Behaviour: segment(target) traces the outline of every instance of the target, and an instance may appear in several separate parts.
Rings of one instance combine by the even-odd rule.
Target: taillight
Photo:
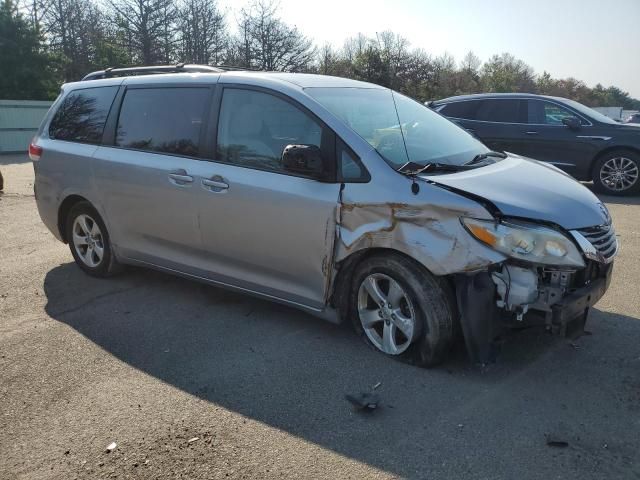
[[[37,145],[32,141],[29,146],[29,156],[32,161],[36,161],[40,160],[40,158],[41,154],[42,156],[43,148]]]

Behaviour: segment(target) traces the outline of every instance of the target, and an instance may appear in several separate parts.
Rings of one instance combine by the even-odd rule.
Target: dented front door
[[[319,309],[323,307],[331,261],[335,231],[335,218],[340,184],[323,183],[310,179],[218,163],[211,163],[208,177],[200,181],[200,228],[205,251],[203,267],[208,271],[211,279],[306,306]],[[214,185],[206,179],[213,179]]]

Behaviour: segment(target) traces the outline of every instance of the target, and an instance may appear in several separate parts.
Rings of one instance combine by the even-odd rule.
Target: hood
[[[640,124],[636,123],[621,123],[616,125],[616,128],[625,131],[637,133],[640,133]]]
[[[607,209],[592,192],[571,177],[552,166],[536,161],[512,155],[505,159],[484,167],[452,174],[424,175],[420,177],[439,185],[450,187],[484,198],[494,204],[504,216],[513,216],[555,223],[566,229],[574,229],[600,225],[611,222]]]

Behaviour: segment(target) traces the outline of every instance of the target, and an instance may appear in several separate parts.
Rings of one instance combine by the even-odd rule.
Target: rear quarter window
[[[462,119],[475,120],[477,116],[477,112],[481,102],[474,100],[468,101],[461,101],[443,105],[445,106],[437,111],[447,117]]]
[[[97,144],[101,142],[106,119],[118,89],[118,86],[80,89],[70,92],[61,102],[50,124],[49,131],[50,138],[81,143]]]

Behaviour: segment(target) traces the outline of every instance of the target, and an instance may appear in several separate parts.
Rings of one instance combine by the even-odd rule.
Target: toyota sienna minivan
[[[319,75],[231,71],[210,67],[182,66],[97,71],[78,83],[65,84],[28,150],[35,169],[35,191],[40,217],[56,238],[68,244],[77,265],[89,275],[105,278],[127,264],[153,268],[287,304],[334,322],[350,321],[365,341],[380,352],[423,367],[443,361],[458,331],[463,335],[471,360],[481,363],[493,360],[500,335],[508,326],[539,325],[554,333],[576,335],[582,331],[589,309],[602,297],[609,285],[618,244],[608,210],[589,190],[555,167],[515,155],[492,152],[469,133],[427,107],[390,89],[353,80]]]

